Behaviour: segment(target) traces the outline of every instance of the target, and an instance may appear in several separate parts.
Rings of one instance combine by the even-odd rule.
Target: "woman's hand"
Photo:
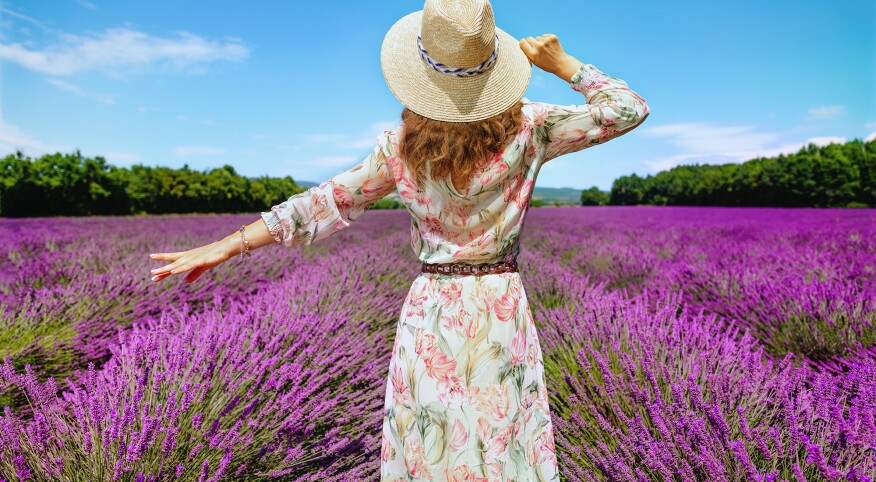
[[[569,82],[583,63],[565,52],[559,41],[557,36],[553,34],[544,34],[537,37],[528,37],[521,40],[519,45],[533,64],[545,71],[556,75]]]
[[[186,277],[186,282],[191,283],[207,270],[212,268],[230,259],[239,249],[239,234],[236,243],[233,237],[228,237],[222,240],[197,248],[182,252],[150,254],[151,259],[173,261],[168,265],[152,270],[152,281],[159,281],[170,275],[191,271]]]

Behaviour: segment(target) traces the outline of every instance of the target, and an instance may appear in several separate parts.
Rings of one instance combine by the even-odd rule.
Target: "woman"
[[[381,480],[558,481],[559,477],[539,339],[516,264],[522,227],[538,171],[548,160],[616,138],[641,124],[649,114],[647,103],[625,83],[567,54],[552,33],[518,40],[496,27],[488,0],[427,0],[422,10],[403,17],[387,33],[381,51],[381,66],[390,89],[404,106],[401,125],[379,135],[374,150],[358,165],[264,212],[260,219],[215,243],[184,252],[155,254],[153,259],[173,262],[153,271],[154,281],[185,272],[188,283],[231,257],[275,243],[288,247],[315,243],[350,225],[378,200],[396,190],[411,215],[411,242],[424,267],[410,288],[399,317],[386,386],[381,449]],[[532,64],[566,81],[590,103],[568,106],[532,102],[522,96],[529,83]]]

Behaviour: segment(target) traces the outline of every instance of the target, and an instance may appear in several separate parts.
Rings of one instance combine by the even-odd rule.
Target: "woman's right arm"
[[[567,106],[538,102],[532,102],[536,126],[534,134],[541,145],[546,147],[542,163],[565,154],[578,151],[607,141],[630,131],[642,123],[650,113],[648,105],[640,95],[629,88],[626,81],[607,75],[591,64],[586,64],[565,53],[554,35],[548,34],[535,38],[521,40],[521,46],[535,65],[569,82],[571,88],[585,96],[585,104]]]

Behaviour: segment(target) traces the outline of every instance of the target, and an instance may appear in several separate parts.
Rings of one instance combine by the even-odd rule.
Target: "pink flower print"
[[[515,142],[522,145],[531,139],[532,134],[534,126],[528,117],[525,117],[523,126],[515,138]]]
[[[442,212],[448,216],[451,223],[453,225],[460,228],[465,227],[468,223],[469,216],[471,215],[472,204],[468,201],[455,198],[447,199],[446,209]]]
[[[432,246],[436,246],[442,242],[447,238],[448,234],[445,228],[443,221],[431,213],[427,213],[425,217],[420,222],[423,239]]]
[[[470,291],[469,298],[478,310],[482,312],[487,312],[492,311],[494,301],[496,297],[497,287],[484,283],[475,283],[473,289]]]
[[[520,401],[519,407],[522,415],[517,419],[522,420],[524,426],[528,424],[533,415],[538,396],[537,392],[529,390],[526,390]]]
[[[311,202],[313,210],[311,214],[314,221],[320,221],[328,218],[334,214],[334,210],[329,205],[326,195],[322,192],[314,191],[311,195]]]
[[[407,404],[410,400],[410,391],[405,381],[402,369],[397,363],[394,367],[392,380],[393,390],[393,397],[396,404]]]
[[[469,313],[467,311],[461,310],[459,314],[461,324],[464,330],[464,333],[467,338],[473,338],[477,335],[479,328],[479,316],[473,316]]]
[[[537,437],[534,445],[538,447],[537,449],[539,454],[538,463],[541,463],[547,460],[551,457],[555,457],[555,447],[553,435],[548,425],[545,425]]]
[[[442,313],[440,320],[441,325],[445,330],[450,331],[454,331],[459,332],[462,327],[461,321],[459,318],[458,313],[447,313],[449,314]]]
[[[438,380],[436,384],[439,400],[446,408],[453,410],[460,408],[465,401],[467,395],[465,386],[460,378],[455,375],[451,375],[447,378]]]
[[[515,276],[510,278],[510,281],[508,289],[508,294],[512,295],[517,300],[520,296],[520,292],[522,288],[521,278]]]
[[[452,279],[446,282],[441,288],[439,294],[439,302],[442,306],[451,310],[457,310],[461,309],[463,305],[462,294],[462,284]]]
[[[533,124],[534,127],[539,127],[543,125],[549,114],[549,111],[546,105],[542,103],[535,102],[530,104],[532,108],[532,112]]]
[[[520,172],[515,175],[507,178],[502,184],[503,200],[507,202],[515,198],[524,180],[524,172]]]
[[[486,186],[488,185],[505,171],[509,169],[508,165],[504,161],[502,155],[495,155],[489,164],[487,164],[483,170],[477,174],[476,178],[481,186]]]
[[[392,179],[388,179],[384,177],[374,177],[366,179],[361,188],[363,196],[365,197],[366,201],[375,200],[383,197],[392,184],[393,187],[395,183]]]
[[[415,352],[423,358],[431,358],[437,350],[438,348],[434,335],[425,333],[424,329],[417,327],[415,334]]]
[[[588,139],[587,132],[581,129],[575,129],[564,133],[564,138],[557,138],[547,146],[545,154],[546,158],[553,158],[563,153],[573,152],[578,145],[582,145]]]
[[[456,313],[441,316],[441,326],[448,331],[454,331],[458,333],[463,333],[466,337],[473,338],[477,333],[478,325],[478,318],[463,309],[459,309]]]
[[[452,452],[458,451],[463,447],[464,447],[468,439],[468,434],[466,428],[459,419],[455,419],[451,426],[451,432],[449,440],[449,451]]]
[[[480,472],[476,472],[466,464],[450,469],[445,469],[445,475],[448,482],[473,482],[479,479],[478,474]]]
[[[400,182],[404,178],[405,168],[404,162],[396,156],[388,156],[386,159],[386,163],[390,170],[393,178],[396,183]]]
[[[547,392],[545,384],[541,384],[538,388],[538,395],[535,403],[538,409],[545,413],[549,413],[549,404]]]
[[[409,475],[415,478],[424,478],[431,479],[431,474],[428,469],[426,456],[424,448],[420,439],[413,437],[408,437],[405,441],[405,462]]]
[[[451,375],[455,374],[457,364],[456,360],[450,358],[442,352],[438,351],[431,357],[424,360],[428,375],[435,380],[449,379]]]
[[[508,385],[493,382],[489,384],[481,387],[477,394],[477,402],[478,409],[486,413],[496,420],[500,420],[506,417],[509,408]]]
[[[512,341],[509,348],[510,364],[513,366],[523,363],[526,352],[526,340],[524,334],[524,329],[519,329]]]
[[[424,302],[429,298],[426,292],[426,285],[422,285],[415,290],[411,290],[408,295],[406,302],[407,308],[405,315],[409,317],[414,316],[420,317],[424,316],[423,307]]]
[[[487,440],[492,437],[493,427],[491,423],[484,417],[479,417],[476,428],[476,433],[482,443],[486,443]],[[471,387],[470,391],[475,395],[472,396],[476,399],[480,391],[481,387],[475,386],[476,387]]]
[[[516,418],[513,424],[512,436],[514,440],[521,440],[524,432],[525,426],[528,422],[528,420],[524,420],[524,416],[520,416]]]
[[[513,429],[513,424],[508,424],[508,425],[496,431],[495,435],[487,439],[484,444],[484,455],[485,461],[490,462],[498,460],[501,461],[507,461],[508,457],[508,449]]]
[[[382,436],[381,451],[381,459],[383,462],[387,462],[395,457],[395,448],[391,447],[391,442],[386,436],[385,431]]]
[[[492,461],[484,464],[487,470],[489,477],[484,478],[484,482],[488,482],[492,480],[495,480],[501,476],[503,469],[503,464],[499,461]]]
[[[533,343],[528,346],[527,351],[526,362],[529,367],[533,368],[537,365],[538,359],[538,344]]]
[[[493,303],[493,309],[497,319],[503,322],[508,322],[514,317],[517,311],[518,298],[514,295],[510,293],[506,293],[501,296],[496,298]]]
[[[350,190],[345,186],[337,183],[333,188],[333,195],[336,205],[340,210],[345,211],[349,210],[354,205],[354,197]]]
[[[414,199],[417,194],[417,188],[409,178],[403,176],[397,183],[397,188],[400,196],[407,199]]]
[[[466,258],[475,255],[482,255],[488,253],[495,244],[495,235],[492,229],[490,231],[486,231],[475,239],[468,243],[462,245],[461,249],[457,250],[453,255],[454,258]]]
[[[516,193],[515,202],[518,208],[518,209],[522,209],[527,206],[528,206],[532,192],[533,184],[533,179],[526,179],[522,184],[518,192]]]
[[[426,206],[431,205],[432,202],[429,193],[425,189],[421,191],[416,191],[415,199],[418,204]]]

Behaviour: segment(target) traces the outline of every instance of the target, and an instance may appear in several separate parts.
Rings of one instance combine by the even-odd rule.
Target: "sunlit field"
[[[148,271],[165,263],[149,260],[148,253],[187,250],[222,238],[256,215],[0,219],[0,407],[0,480],[287,480],[320,481],[377,480],[380,468],[382,410],[397,318],[419,266],[409,244],[409,215],[402,210],[372,210],[347,229],[311,246],[261,248],[246,260],[234,258],[188,285],[178,276],[153,284]],[[876,468],[876,210],[665,207],[563,207],[530,210],[523,232],[520,270],[542,343],[560,468],[564,481],[664,481],[873,481]]]

